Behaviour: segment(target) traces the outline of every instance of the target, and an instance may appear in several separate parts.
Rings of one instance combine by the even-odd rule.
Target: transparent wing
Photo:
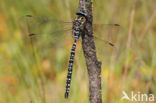
[[[55,46],[59,45],[62,41],[63,40],[66,38],[70,38],[72,36],[71,33],[71,25],[64,25],[65,22],[52,19],[46,18],[37,17],[29,15],[28,15],[25,17],[28,28],[29,33],[28,36],[33,39],[33,41],[37,44],[35,45],[40,45],[42,47],[41,45],[54,46]]]
[[[24,19],[28,29],[28,35],[27,35],[33,50],[33,54],[36,55],[37,61],[38,59],[39,64],[41,64],[41,68],[46,68],[45,63],[45,62],[49,62],[51,68],[57,68],[56,70],[66,69],[67,68],[70,51],[72,46],[73,40],[71,24],[72,23],[51,19],[52,20],[48,19],[39,17],[35,17],[30,15],[28,15],[24,17]]]
[[[94,24],[93,28],[94,30],[94,34],[95,38],[105,41],[103,42],[113,47],[115,47],[115,44],[119,30],[120,26],[119,24]]]
[[[98,58],[101,60],[107,61],[110,62],[110,59],[113,54],[113,53],[117,52],[118,48],[119,50],[118,38],[120,34],[119,33],[120,25],[118,24],[96,24],[93,26],[94,32],[94,36],[96,48]]]

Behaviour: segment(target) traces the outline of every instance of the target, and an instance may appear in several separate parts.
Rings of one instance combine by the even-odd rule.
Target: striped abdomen
[[[74,43],[73,43],[70,55],[70,58],[68,68],[68,72],[67,76],[66,85],[65,98],[69,98],[68,97],[70,86],[72,74],[72,70],[73,66],[75,53],[76,47],[77,39],[75,39]]]

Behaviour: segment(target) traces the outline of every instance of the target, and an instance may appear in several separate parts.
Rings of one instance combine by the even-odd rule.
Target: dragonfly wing
[[[110,44],[109,43],[109,42],[114,43],[115,43],[116,39],[117,38],[120,26],[119,24],[94,24],[93,28],[94,30],[94,36],[98,38],[102,39],[106,41],[110,41],[106,43]]]
[[[29,14],[22,17],[23,18],[32,18],[38,20],[38,23],[46,23],[44,22],[48,23],[46,22],[52,22],[52,23],[56,22],[59,23],[63,23],[67,25],[68,24],[72,24],[72,21],[70,20],[65,20],[67,21],[58,19],[47,17],[43,17],[30,15]]]
[[[30,41],[32,41],[28,44],[25,45],[27,45],[31,44],[33,48],[35,54],[40,62],[39,64],[44,64],[44,60],[45,61],[53,62],[49,64],[51,64],[51,68],[56,68],[60,69],[64,68],[65,69],[67,68],[69,56],[73,41],[72,31],[71,24],[65,25],[61,23],[63,22],[50,22],[44,21],[39,18],[33,17],[29,16],[31,17],[25,17],[25,23],[27,26],[28,33],[27,36]]]
[[[93,27],[94,31],[92,32],[94,32],[94,36],[96,48],[98,58],[101,60],[105,60],[110,61],[108,60],[114,51],[115,53],[118,47],[118,43],[117,43],[119,32],[120,25],[116,24],[95,24]]]
[[[31,36],[29,37],[34,38],[41,43],[44,44],[48,43],[53,42],[57,45],[60,39],[60,42],[63,37],[64,39],[64,36],[68,36],[68,34],[71,34],[71,29],[72,31],[71,26],[72,25],[65,25],[61,23],[63,22],[58,22],[56,21],[50,22],[47,20],[45,20],[41,18],[37,17],[28,16],[24,19],[26,19],[26,21],[28,28],[29,33],[28,36]],[[67,33],[67,31],[70,31],[70,32]],[[44,42],[44,43],[42,42],[43,40]]]

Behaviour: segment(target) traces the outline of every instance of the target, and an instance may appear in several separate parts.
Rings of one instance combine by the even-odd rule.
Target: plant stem
[[[82,46],[86,62],[88,72],[89,84],[89,97],[90,103],[102,103],[101,86],[101,62],[98,61],[96,54],[96,49],[93,37],[93,29],[92,24],[93,20],[92,11],[92,4],[91,0],[80,0],[79,9],[86,9],[87,11],[87,15],[88,13],[87,17],[86,26],[85,25],[84,35],[82,37]]]

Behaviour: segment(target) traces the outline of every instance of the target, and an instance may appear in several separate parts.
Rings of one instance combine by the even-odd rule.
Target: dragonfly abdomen
[[[77,40],[75,39],[74,43],[73,43],[70,55],[70,58],[68,67],[68,71],[67,78],[66,85],[65,98],[68,98],[69,91],[70,87],[72,74],[72,70],[73,66],[75,53]]]

